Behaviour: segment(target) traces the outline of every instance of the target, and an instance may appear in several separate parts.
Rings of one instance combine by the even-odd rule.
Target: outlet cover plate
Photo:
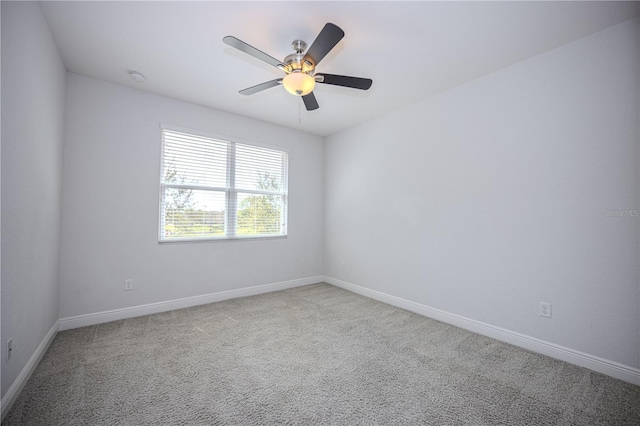
[[[551,318],[552,314],[551,308],[551,304],[546,302],[540,302],[539,309],[539,315],[545,317]]]
[[[6,361],[8,361],[11,359],[13,350],[13,339],[11,338],[7,340],[6,345],[6,350],[7,348],[6,355]]]
[[[133,279],[127,279],[125,280],[124,289],[125,291],[129,291],[134,289],[134,286]]]

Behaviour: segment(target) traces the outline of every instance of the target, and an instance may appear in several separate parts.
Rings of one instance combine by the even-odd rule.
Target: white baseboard
[[[1,400],[2,418],[3,420],[58,332],[64,330],[189,307],[236,298],[249,296],[292,288],[321,282],[325,282],[352,292],[440,321],[517,346],[598,372],[640,386],[640,370],[608,360],[485,323],[414,302],[327,276],[313,276],[305,278],[225,291],[145,305],[65,318],[61,319],[54,324],[42,340],[19,375]]]
[[[444,311],[350,283],[331,277],[324,277],[324,281],[335,286],[412,312],[449,324],[517,346],[598,372],[640,386],[640,369],[628,366],[532,337]]]
[[[249,296],[292,288],[322,282],[325,276],[313,276],[310,277],[274,283],[243,288],[172,300],[125,308],[69,317],[60,319],[60,331],[109,322],[123,319],[136,317],[212,303],[230,299]]]
[[[1,400],[1,420],[3,420],[34,371],[37,366],[55,337],[59,329],[59,321],[56,321],[44,337],[22,370],[4,396]]]

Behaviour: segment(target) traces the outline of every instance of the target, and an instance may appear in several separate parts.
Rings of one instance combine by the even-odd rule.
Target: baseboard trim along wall
[[[174,310],[231,299],[255,295],[307,285],[324,282],[379,301],[498,340],[589,369],[640,386],[640,370],[592,355],[558,345],[525,335],[394,296],[327,276],[313,276],[304,278],[219,292],[138,306],[64,318],[56,322],[47,333],[1,401],[2,420],[6,415],[59,331]]]
[[[124,319],[147,315],[222,301],[230,299],[244,297],[318,283],[324,281],[324,276],[314,276],[309,277],[231,290],[172,300],[125,308],[69,317],[60,319],[60,331],[109,322]]]
[[[56,321],[44,337],[22,370],[4,396],[1,401],[1,420],[3,420],[34,371],[54,339],[59,329],[59,321]]]
[[[525,335],[468,318],[424,305],[364,287],[330,277],[325,277],[324,281],[338,287],[424,316],[511,344],[557,359],[577,365],[640,386],[640,370],[592,355],[558,345]]]

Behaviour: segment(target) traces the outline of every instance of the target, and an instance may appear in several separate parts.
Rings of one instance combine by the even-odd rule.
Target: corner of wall
[[[62,168],[66,87],[66,69],[38,2],[2,2],[0,6],[2,33],[2,135],[1,193],[2,307],[2,413],[5,414],[58,330],[59,306],[58,302]],[[7,361],[5,342],[11,337],[14,342],[11,359]]]

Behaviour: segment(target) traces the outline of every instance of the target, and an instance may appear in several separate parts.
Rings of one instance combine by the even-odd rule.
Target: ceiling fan
[[[373,80],[364,78],[322,73],[315,74],[315,69],[318,64],[337,44],[345,36],[344,31],[334,24],[328,22],[323,28],[308,50],[305,42],[301,40],[295,40],[292,44],[295,53],[289,55],[281,61],[232,36],[223,37],[223,42],[228,45],[276,67],[287,74],[284,77],[256,85],[239,91],[242,95],[250,95],[275,86],[282,84],[289,93],[301,97],[307,110],[311,111],[320,108],[313,92],[316,83],[327,84],[363,90],[370,89]]]

